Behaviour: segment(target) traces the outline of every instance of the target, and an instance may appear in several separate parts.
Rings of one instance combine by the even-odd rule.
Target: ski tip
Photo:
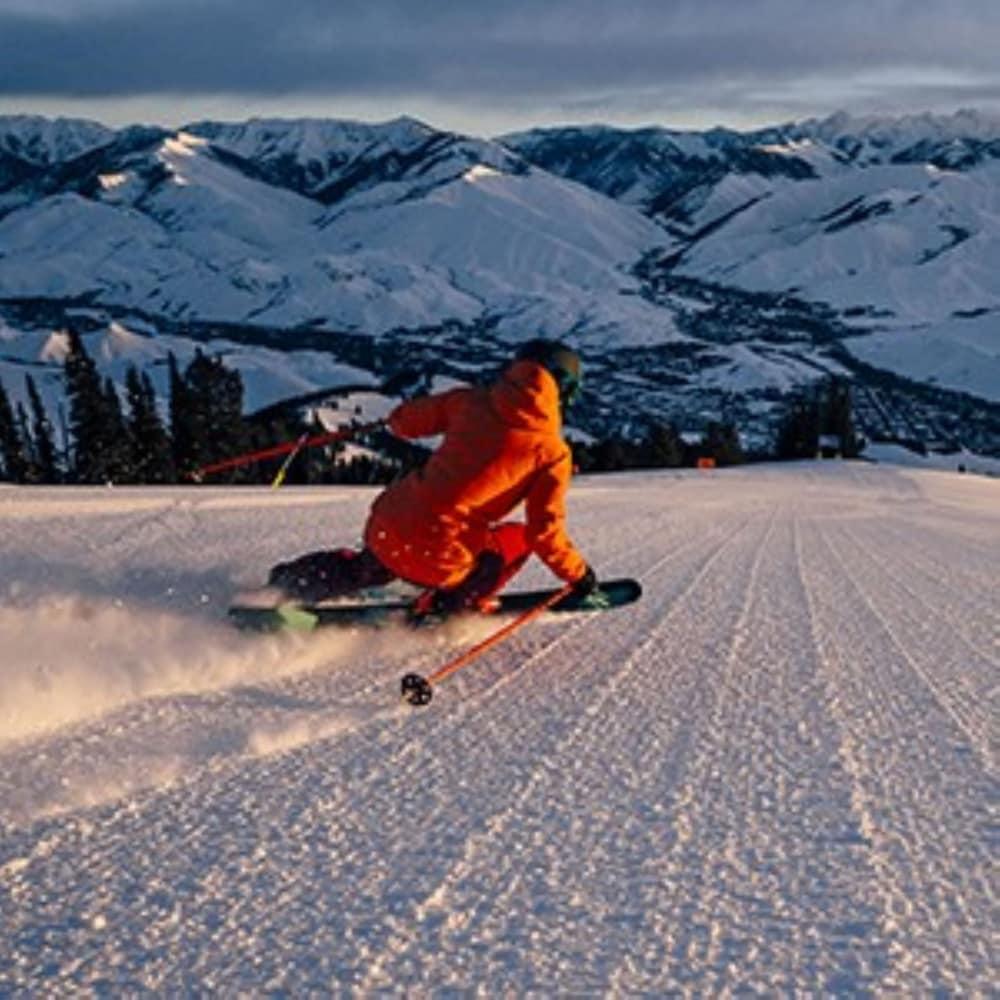
[[[262,607],[234,605],[229,608],[227,614],[229,621],[242,631],[253,632],[310,631],[318,626],[318,616],[311,612],[294,604],[284,604],[273,607]]]
[[[310,631],[316,628],[318,623],[318,615],[294,603],[286,603],[281,605],[276,609],[276,613],[284,628],[300,631]]]

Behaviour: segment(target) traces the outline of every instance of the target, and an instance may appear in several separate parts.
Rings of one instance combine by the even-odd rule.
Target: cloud
[[[306,95],[365,100],[420,96],[444,104],[512,108],[529,104],[549,114],[585,107],[622,115],[699,105],[724,109],[835,106],[860,88],[868,102],[922,100],[931,106],[957,97],[995,101],[1000,77],[995,54],[1000,47],[1000,6],[993,0],[843,0],[831,5],[809,0],[548,0],[467,0],[453,5],[431,0],[177,0],[169,6],[145,0],[26,0],[0,11],[0,95],[6,97],[126,98],[139,94],[187,95],[218,94],[259,96]]]

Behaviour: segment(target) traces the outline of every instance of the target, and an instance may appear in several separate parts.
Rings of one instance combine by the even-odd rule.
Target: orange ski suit
[[[403,403],[392,412],[387,423],[392,432],[407,439],[443,434],[443,441],[424,466],[386,489],[374,502],[365,530],[364,543],[387,569],[410,582],[433,588],[453,588],[470,573],[480,553],[490,548],[493,528],[522,501],[526,504],[526,538],[532,549],[560,579],[573,583],[584,576],[587,565],[565,530],[565,497],[572,471],[571,451],[561,436],[561,415],[557,384],[549,372],[534,361],[519,361],[509,366],[491,387],[457,389]]]

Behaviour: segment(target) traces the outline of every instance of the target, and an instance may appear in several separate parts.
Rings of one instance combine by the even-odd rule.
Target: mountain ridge
[[[487,140],[449,132],[407,117],[376,124],[320,119],[197,122],[176,131],[141,125],[112,131],[94,122],[0,117],[0,317],[7,316],[2,373],[33,362],[25,336],[44,322],[86,313],[97,329],[112,322],[192,343],[209,339],[212,324],[225,329],[234,357],[266,343],[289,354],[328,345],[335,360],[344,336],[370,339],[373,366],[404,359],[452,373],[490,370],[517,340],[537,334],[568,337],[580,345],[603,386],[585,395],[579,421],[593,433],[620,431],[657,416],[688,423],[731,417],[762,440],[772,431],[784,398],[827,372],[862,380],[871,392],[874,369],[904,393],[909,422],[937,437],[971,434],[981,446],[1000,447],[991,406],[1000,400],[1000,360],[991,331],[1000,301],[1000,119],[964,110],[952,115],[874,119],[838,115],[743,133],[721,128],[698,132],[592,126],[531,130]],[[948,417],[955,392],[978,401],[957,428]],[[927,359],[935,344],[949,346],[939,373]],[[280,379],[251,404],[270,404]]]

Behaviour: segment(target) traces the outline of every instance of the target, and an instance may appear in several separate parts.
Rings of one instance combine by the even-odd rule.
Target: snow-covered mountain
[[[6,168],[33,166],[40,168],[74,160],[91,150],[107,145],[114,141],[114,131],[94,122],[72,119],[51,119],[27,115],[0,117],[0,163]],[[12,175],[1,175],[3,188],[11,186]]]
[[[680,315],[679,326],[693,336],[749,340],[748,332],[799,342],[802,317],[784,311],[793,299],[809,303],[824,336],[836,341],[836,355],[863,385],[859,394],[875,434],[894,424],[899,435],[927,438],[927,414],[940,428],[940,415],[965,403],[943,399],[932,403],[912,384],[957,390],[997,403],[1000,390],[1000,118],[963,111],[947,118],[925,115],[894,119],[831,117],[744,134],[719,129],[706,133],[588,128],[538,130],[504,137],[502,141],[536,164],[633,205],[662,224],[677,239],[673,249],[645,269],[662,302],[695,291],[696,311]],[[988,438],[996,434],[996,410],[987,408]],[[876,417],[888,400],[896,416]]]
[[[718,130],[700,135],[651,130],[624,132],[611,129],[548,130],[507,137],[504,141],[537,164],[636,206],[658,220],[680,239],[670,266],[682,275],[756,291],[790,292],[853,314],[862,309],[897,323],[939,322],[959,312],[1000,310],[1000,121],[965,112],[946,119],[923,116],[892,121],[838,117],[747,134]]]
[[[870,167],[897,164],[933,165],[940,170],[968,170],[1000,158],[1000,117],[965,110],[950,116],[919,115],[899,118],[855,117],[844,113],[745,133],[719,128],[700,133],[656,128],[628,130],[602,126],[539,129],[502,136],[499,141],[534,163],[562,176],[569,176],[615,198],[640,206],[647,214],[660,215],[672,225],[690,230],[701,199],[728,176],[742,177],[748,186],[767,178],[816,179]]]
[[[109,144],[68,164],[47,165],[3,193],[9,207],[0,222],[0,284],[4,297],[77,298],[172,319],[240,322],[289,328],[305,325],[370,334],[455,321],[467,323],[558,302],[551,325],[577,320],[585,309],[601,312],[626,340],[632,326],[603,300],[639,286],[626,269],[660,237],[656,225],[615,202],[529,166],[500,146],[439,133],[410,120],[379,126],[263,122],[244,127],[205,124],[173,134],[146,131]],[[587,302],[576,302],[585,288]]]
[[[143,126],[113,131],[93,123],[0,118],[0,318],[6,320],[0,378],[41,359],[24,346],[71,319],[105,338],[111,324],[145,337],[225,341],[227,351],[282,351],[280,378],[260,380],[249,405],[272,403],[287,387],[284,361],[306,349],[357,365],[361,339],[368,368],[413,361],[455,375],[492,367],[516,340],[540,334],[568,337],[583,347],[593,374],[577,419],[590,431],[620,430],[654,414],[690,426],[723,415],[765,440],[787,393],[830,371],[848,374],[858,383],[862,420],[871,434],[952,439],[1000,450],[1000,123],[970,111],[946,118],[856,119],[842,115],[749,133],[581,128],[531,131],[489,142],[445,132],[406,118],[377,125],[323,120],[196,123],[175,132]]]

